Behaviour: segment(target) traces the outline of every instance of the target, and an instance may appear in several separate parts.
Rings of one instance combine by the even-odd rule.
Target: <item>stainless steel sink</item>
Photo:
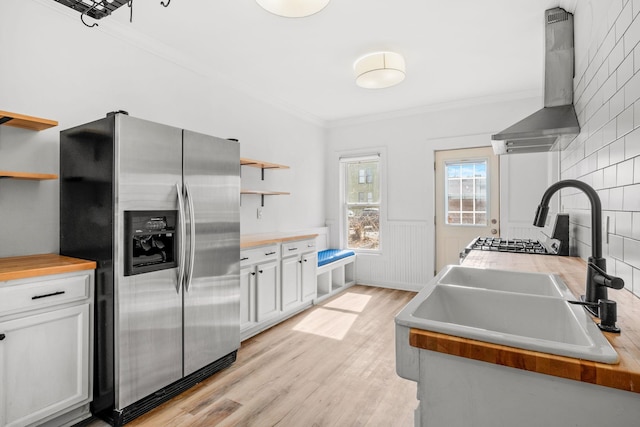
[[[606,363],[617,363],[618,355],[590,317],[582,308],[568,303],[574,297],[558,276],[541,274],[450,266],[442,270],[396,317],[396,324],[472,339],[547,353]]]

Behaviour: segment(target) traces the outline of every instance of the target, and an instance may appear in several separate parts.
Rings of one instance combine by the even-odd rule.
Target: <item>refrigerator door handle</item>
[[[196,243],[195,240],[195,216],[193,200],[189,186],[185,181],[185,188],[186,200],[188,203],[189,208],[190,224],[190,243],[189,264],[189,268],[187,272],[187,276],[185,288],[185,291],[188,291],[192,281],[195,258]]]
[[[184,280],[185,270],[186,244],[186,218],[184,210],[185,206],[181,188],[179,183],[176,183],[176,187],[178,200],[178,207],[180,226],[180,232],[179,243],[180,247],[178,265],[178,279],[176,287],[178,294]]]

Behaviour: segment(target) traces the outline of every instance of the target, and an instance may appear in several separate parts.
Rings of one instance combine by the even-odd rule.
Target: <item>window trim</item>
[[[356,153],[346,153],[338,157],[340,191],[339,196],[340,215],[339,228],[340,244],[342,248],[348,248],[348,214],[349,206],[354,205],[359,205],[364,207],[374,205],[376,203],[363,202],[365,203],[346,203],[346,196],[347,177],[346,176],[347,164],[370,161],[374,160],[378,161],[378,173],[380,180],[379,187],[380,199],[377,205],[379,212],[379,224],[378,249],[368,249],[356,248],[350,249],[357,253],[364,254],[382,254],[383,250],[383,243],[386,225],[386,172],[384,160],[384,149],[383,150],[367,151]]]

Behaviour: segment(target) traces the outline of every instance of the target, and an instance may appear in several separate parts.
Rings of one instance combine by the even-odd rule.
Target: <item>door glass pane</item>
[[[487,181],[487,160],[450,162],[445,164],[446,188],[446,223],[460,225],[487,225],[487,208],[488,204]]]

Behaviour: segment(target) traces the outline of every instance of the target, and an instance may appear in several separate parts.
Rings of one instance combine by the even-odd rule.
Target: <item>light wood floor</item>
[[[394,317],[415,294],[409,292],[362,286],[353,286],[342,293],[242,343],[235,364],[127,425],[132,427],[185,426],[280,426],[288,427],[337,426],[413,426],[413,411],[417,405],[415,383],[398,377],[395,372]]]

